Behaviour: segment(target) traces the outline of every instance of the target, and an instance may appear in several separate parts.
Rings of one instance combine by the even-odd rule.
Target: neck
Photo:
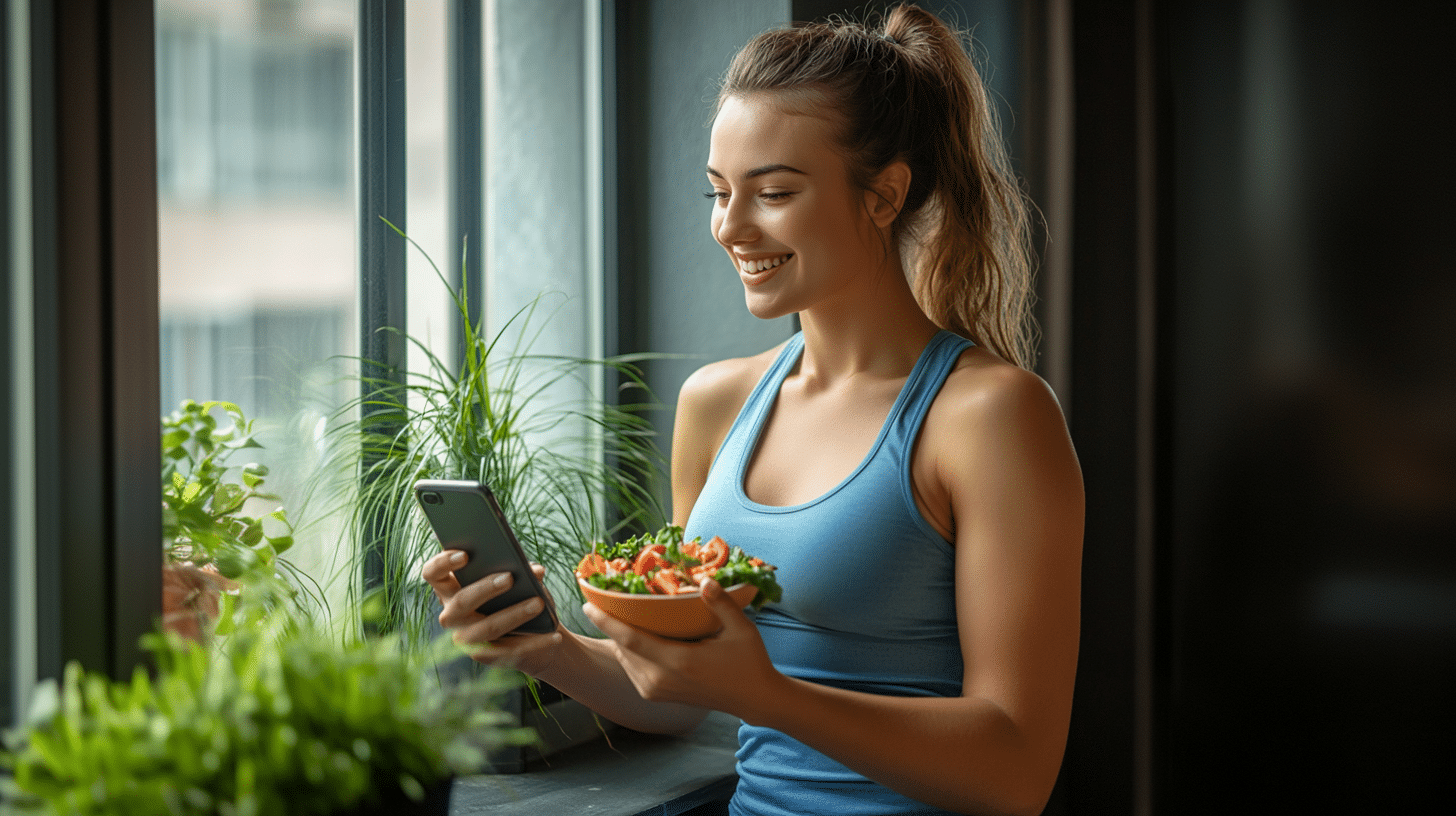
[[[897,262],[882,268],[868,285],[836,302],[822,303],[799,313],[806,344],[799,372],[806,377],[827,381],[863,374],[887,377],[905,377],[938,329],[921,310]]]

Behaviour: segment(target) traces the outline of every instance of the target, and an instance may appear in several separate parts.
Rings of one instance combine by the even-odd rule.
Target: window
[[[329,15],[303,13],[303,7],[272,5],[272,14],[251,13],[241,21],[236,12],[244,3],[200,5],[163,0],[157,7],[157,89],[159,189],[167,199],[190,201],[348,195],[352,173],[350,145],[352,138],[352,47],[347,6],[329,8]]]
[[[163,414],[185,399],[234,401],[256,423],[263,448],[255,457],[270,468],[268,487],[281,495],[293,521],[304,523],[288,559],[330,587],[329,603],[342,602],[352,577],[338,573],[342,519],[302,502],[323,454],[318,432],[325,419],[357,396],[354,356],[378,359],[391,353],[373,329],[385,324],[401,328],[447,358],[453,334],[449,290],[429,265],[432,259],[449,282],[459,277],[462,251],[473,276],[471,298],[492,334],[543,292],[557,292],[543,311],[555,313],[533,351],[578,356],[602,354],[599,163],[591,159],[601,120],[590,113],[595,11],[580,0],[555,0],[548,15],[541,2],[385,3],[363,6],[344,0],[291,4],[246,0],[205,3],[159,0],[156,20],[161,396]],[[398,224],[423,251],[403,250],[378,218]],[[423,349],[400,343],[409,371],[428,368]],[[447,9],[479,17],[447,20]],[[396,70],[404,75],[403,91],[392,85]],[[474,208],[474,224],[460,212]]]
[[[266,488],[279,494],[296,522],[308,474],[319,458],[315,427],[348,399],[346,358],[357,353],[354,72],[355,4],[342,0],[287,4],[250,0],[205,3],[159,0],[156,9],[156,104],[159,273],[160,414],[166,415],[187,399],[235,402],[254,423],[263,448],[250,457],[271,468]],[[323,544],[338,531],[313,526],[288,558],[325,582],[334,549]]]

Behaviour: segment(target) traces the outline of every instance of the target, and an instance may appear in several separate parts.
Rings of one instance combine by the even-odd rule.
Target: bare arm
[[[957,611],[966,673],[960,698],[904,698],[845,691],[786,677],[773,668],[751,622],[712,586],[708,594],[726,629],[717,639],[697,644],[670,644],[606,619],[598,623],[617,642],[620,657],[643,697],[714,707],[788,734],[901,793],[944,808],[969,813],[1038,813],[1044,806],[1061,762],[1069,719],[1078,643],[1083,500],[1080,472],[1059,410],[1047,388],[1030,374],[1005,368],[974,380],[973,386],[942,393],[949,423],[960,435],[947,435],[935,467],[948,492],[955,523]]]

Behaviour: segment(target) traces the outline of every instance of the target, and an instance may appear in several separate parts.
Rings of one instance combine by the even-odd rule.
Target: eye
[[[729,197],[729,193],[725,191],[714,190],[704,193],[705,198],[712,199],[719,201],[725,201]]]
[[[775,191],[771,192],[764,192],[759,195],[764,201],[775,201],[789,198],[794,193],[790,192],[782,192]]]

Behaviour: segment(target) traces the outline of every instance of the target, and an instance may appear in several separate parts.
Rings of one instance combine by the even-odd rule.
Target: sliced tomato
[[[632,566],[632,571],[639,575],[647,575],[649,571],[655,568],[667,565],[668,561],[664,558],[665,546],[658,544],[643,549],[637,556]]]
[[[606,563],[609,569],[618,573],[627,572],[631,570],[631,564],[630,560],[624,557],[612,559]]]
[[[649,585],[656,594],[675,594],[679,592],[682,586],[675,573],[669,569],[659,569],[649,580]]]
[[[586,578],[592,575],[605,573],[607,569],[607,562],[605,558],[597,553],[593,552],[587,554],[581,561],[576,569],[576,574],[582,578]]]
[[[705,567],[715,571],[725,565],[728,558],[729,548],[725,541],[718,536],[714,536],[708,542],[698,545],[695,557]]]

